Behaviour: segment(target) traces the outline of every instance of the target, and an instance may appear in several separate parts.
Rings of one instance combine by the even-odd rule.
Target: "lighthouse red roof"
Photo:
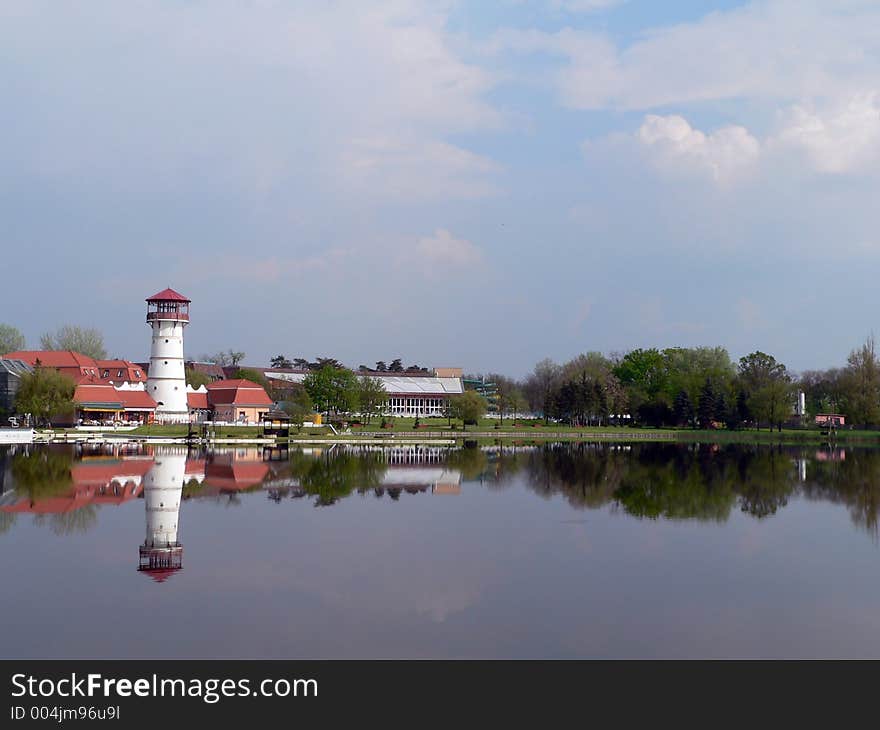
[[[147,302],[166,301],[173,301],[189,303],[192,301],[169,287],[165,289],[165,290],[161,291],[146,299]]]
[[[171,568],[160,568],[152,569],[148,568],[139,570],[149,576],[154,581],[158,583],[163,583],[182,568],[178,567],[173,567]]]

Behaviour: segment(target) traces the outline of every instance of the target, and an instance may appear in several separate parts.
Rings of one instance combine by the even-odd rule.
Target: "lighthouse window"
[[[165,343],[169,343],[169,340],[167,339],[165,339]]]
[[[165,362],[164,360],[164,364],[167,365],[168,363],[167,359]]]

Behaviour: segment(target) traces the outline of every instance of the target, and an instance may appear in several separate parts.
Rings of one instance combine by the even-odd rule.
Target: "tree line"
[[[723,347],[665,348],[634,349],[624,354],[607,356],[597,352],[584,353],[561,365],[547,359],[541,361],[519,385],[533,412],[575,425],[627,424],[636,426],[740,429],[745,426],[779,428],[793,418],[799,391],[805,393],[806,417],[828,412],[846,414],[852,423],[865,427],[880,424],[880,365],[872,336],[850,353],[845,366],[824,371],[807,371],[798,377],[772,355],[757,350],[734,361]]]

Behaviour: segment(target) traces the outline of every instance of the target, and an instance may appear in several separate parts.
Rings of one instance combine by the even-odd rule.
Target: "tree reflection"
[[[878,536],[878,516],[880,512],[880,450],[861,448],[834,452],[822,451],[816,452],[811,466],[809,478],[801,488],[807,498],[825,500],[845,505],[848,509],[854,524],[867,530],[876,540]]]
[[[297,452],[291,453],[289,467],[291,476],[297,479],[302,489],[305,493],[316,497],[315,506],[329,506],[357,491],[364,493],[380,486],[387,467],[381,453],[376,451],[367,451],[356,453],[345,451],[335,453],[331,451],[316,457]]]
[[[88,532],[96,525],[98,512],[96,505],[88,504],[77,509],[67,512],[34,515],[34,524],[40,526],[48,525],[54,534],[62,536]]]
[[[21,496],[26,496],[32,506],[41,500],[60,495],[68,491],[73,485],[71,470],[73,463],[73,452],[67,448],[41,447],[13,455],[10,470],[15,491]]]

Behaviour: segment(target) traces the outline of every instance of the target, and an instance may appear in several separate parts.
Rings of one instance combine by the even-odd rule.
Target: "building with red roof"
[[[128,360],[116,359],[110,360],[97,360],[96,363],[98,367],[101,379],[118,384],[125,382],[134,383],[146,382],[147,378],[145,370],[139,365]]]
[[[33,367],[39,366],[54,369],[78,381],[84,378],[100,378],[100,368],[95,359],[77,352],[64,350],[36,350],[34,351],[21,351],[5,354],[3,358],[20,360]]]
[[[148,423],[153,420],[157,404],[153,398],[144,390],[133,388],[117,388],[110,384],[81,382],[75,387],[74,400],[78,418],[84,422],[97,421],[101,423],[118,421]]]
[[[214,420],[219,421],[243,423],[260,423],[265,415],[272,409],[274,403],[263,387],[252,381],[243,379],[217,381],[206,385],[208,404],[213,411]]]

